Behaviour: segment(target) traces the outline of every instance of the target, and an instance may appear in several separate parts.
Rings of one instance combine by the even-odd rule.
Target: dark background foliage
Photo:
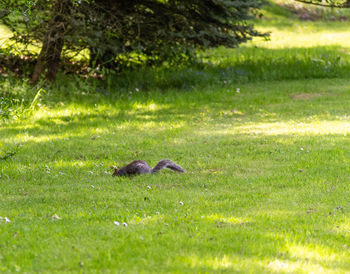
[[[10,28],[14,35],[11,39],[17,43],[24,45],[23,54],[28,55],[33,55],[33,51],[27,50],[32,46],[41,48],[40,54],[36,56],[36,63],[32,73],[32,82],[37,82],[42,75],[53,81],[60,66],[62,58],[68,59],[84,52],[88,52],[87,64],[91,67],[105,68],[113,70],[120,70],[132,61],[150,65],[163,62],[176,63],[184,60],[189,61],[193,55],[193,50],[220,46],[235,47],[255,36],[263,36],[267,34],[258,33],[248,21],[257,15],[259,7],[263,4],[262,0],[239,1],[233,0],[134,0],[127,1],[101,0],[84,1],[58,0],[14,1],[4,0],[0,3],[2,22]]]

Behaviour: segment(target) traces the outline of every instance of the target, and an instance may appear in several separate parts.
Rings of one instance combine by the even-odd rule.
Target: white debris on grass
[[[54,220],[59,220],[62,218],[60,217],[56,214],[54,214],[54,216],[53,214],[51,218]]]
[[[1,217],[0,215],[0,221],[5,221],[5,223],[10,223],[11,222],[9,218],[7,217]]]
[[[120,222],[116,221],[114,221],[114,223],[116,226],[120,226],[121,225]],[[126,227],[129,225],[125,222],[124,222],[121,224],[125,227]]]

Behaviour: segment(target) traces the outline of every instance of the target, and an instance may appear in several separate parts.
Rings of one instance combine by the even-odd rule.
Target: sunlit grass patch
[[[234,217],[227,217],[220,215],[216,214],[212,214],[214,215],[201,216],[201,218],[220,225],[240,225],[245,224],[249,222],[247,219],[238,218]]]
[[[6,26],[2,25],[0,25],[0,40],[3,44],[4,40],[5,40],[11,37],[12,35],[11,31]]]
[[[297,122],[292,121],[284,123],[261,123],[238,127],[234,129],[235,133],[250,134],[275,135],[305,135],[303,136],[316,135],[318,136],[323,135],[340,135],[347,136],[350,132],[350,124],[349,117],[345,117],[346,121],[317,121],[309,123]],[[230,134],[230,132],[226,130],[221,133],[224,134]],[[220,131],[216,133],[220,135]],[[315,116],[314,119],[318,119]]]
[[[250,45],[253,46],[257,46],[265,48],[275,49],[287,47],[292,48],[309,48],[321,46],[340,46],[346,49],[350,48],[350,32],[346,28],[342,31],[338,31],[330,32],[329,30],[325,30],[321,25],[319,29],[313,29],[312,26],[304,25],[296,25],[292,27],[294,28],[293,32],[282,30],[278,28],[269,27],[261,28],[262,31],[269,31],[271,32],[269,41],[256,41]],[[349,49],[344,52],[349,54]],[[349,25],[349,23],[343,23]]]

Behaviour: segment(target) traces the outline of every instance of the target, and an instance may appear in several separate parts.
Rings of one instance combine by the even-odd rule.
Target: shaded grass
[[[169,69],[163,67],[155,68],[145,68],[133,71],[123,71],[117,75],[107,76],[103,83],[95,81],[67,81],[64,75],[55,87],[61,91],[60,96],[68,96],[75,92],[74,98],[81,98],[88,94],[109,97],[118,96],[124,100],[129,96],[139,93],[148,94],[155,90],[166,93],[186,92],[200,89],[217,88],[230,90],[235,86],[252,82],[286,80],[310,79],[345,78],[350,76],[349,46],[327,46],[292,48],[286,47],[282,48],[244,47],[237,49],[220,48],[202,53],[200,58],[205,62],[189,67],[184,67]]]

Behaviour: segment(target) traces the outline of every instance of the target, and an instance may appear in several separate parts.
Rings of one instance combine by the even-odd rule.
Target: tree
[[[263,35],[255,30],[246,22],[254,16],[254,12],[261,6],[262,1],[208,0],[204,1],[198,0],[170,0],[166,1],[146,0],[117,1],[105,0],[97,0],[93,3],[96,5],[89,17],[94,19],[90,21],[96,27],[95,22],[99,22],[107,27],[100,28],[102,41],[107,49],[101,49],[99,39],[95,40],[99,46],[95,46],[90,60],[96,59],[96,65],[107,64],[121,53],[136,52],[145,54],[151,61],[167,59],[173,60],[185,53],[190,53],[193,49],[200,48],[214,47],[222,45],[230,47],[234,47],[256,36]],[[109,12],[107,17],[101,17],[105,10]]]
[[[51,81],[55,81],[58,69],[62,51],[64,44],[64,40],[65,32],[67,27],[68,19],[71,7],[71,0],[54,0],[51,10],[51,18],[49,22],[47,30],[43,38],[41,51],[38,57],[34,70],[32,77],[32,82],[37,83],[41,75],[46,71],[46,78]]]
[[[11,39],[15,41],[18,45],[24,46],[23,52],[32,45],[37,47],[39,42],[42,43],[40,53],[37,58],[32,77],[33,84],[37,82],[43,73],[47,79],[54,82],[58,69],[62,51],[64,44],[64,37],[68,23],[70,8],[72,1],[68,0],[39,0],[35,1],[23,0],[1,0],[0,5],[2,11],[6,11],[8,16],[3,18],[3,22],[11,29],[14,35]]]
[[[26,13],[6,16],[3,22],[11,28],[14,33],[13,40],[26,45],[37,45],[41,40],[42,46],[32,78],[35,84],[43,73],[48,80],[54,81],[62,53],[72,52],[76,53],[86,49],[90,50],[90,66],[107,66],[114,69],[118,66],[118,57],[133,53],[140,54],[150,61],[174,60],[180,56],[188,55],[195,49],[222,46],[235,47],[255,36],[263,36],[267,34],[258,33],[248,21],[252,19],[264,0],[140,0],[37,0],[33,1],[15,0],[3,0],[8,2],[9,6],[0,5],[1,10],[8,10],[10,6],[18,10],[25,9]]]

